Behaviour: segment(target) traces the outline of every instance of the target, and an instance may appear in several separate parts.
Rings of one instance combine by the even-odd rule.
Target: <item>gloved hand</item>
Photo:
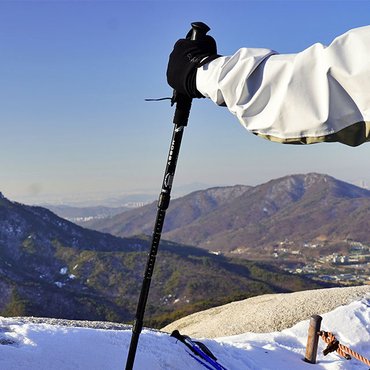
[[[179,93],[183,94],[191,98],[200,98],[205,97],[196,89],[196,78],[197,68],[219,57],[215,40],[210,36],[207,35],[199,40],[181,39],[177,41],[172,52],[169,57],[169,61],[167,69],[167,80],[169,85]]]

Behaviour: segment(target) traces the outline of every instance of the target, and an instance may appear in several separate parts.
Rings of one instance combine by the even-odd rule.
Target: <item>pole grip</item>
[[[191,98],[183,94],[179,94],[174,90],[172,100],[176,103],[176,107],[174,116],[173,123],[178,126],[187,126],[189,116],[192,102]],[[191,29],[188,33],[187,37],[188,37],[192,40],[198,40],[206,36],[207,32],[211,29],[209,26],[202,22],[191,22]]]

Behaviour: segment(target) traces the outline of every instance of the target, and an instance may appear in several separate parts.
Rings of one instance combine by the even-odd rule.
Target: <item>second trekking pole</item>
[[[170,195],[175,172],[184,129],[187,125],[192,101],[190,97],[181,94],[177,94],[175,90],[171,103],[176,104],[175,114],[173,120],[174,126],[173,133],[167,160],[165,172],[162,185],[162,189],[159,197],[157,215],[153,232],[151,248],[149,253],[136,312],[135,320],[133,325],[130,345],[126,365],[126,370],[132,370],[133,367],[140,334],[142,330],[145,309],[149,293],[150,286],[160,240],[166,212],[170,202]],[[196,40],[205,36],[210,28],[205,24],[201,22],[192,22],[191,40]]]

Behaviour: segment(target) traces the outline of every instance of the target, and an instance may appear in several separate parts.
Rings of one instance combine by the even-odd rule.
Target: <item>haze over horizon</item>
[[[59,194],[52,194],[32,195],[15,198],[10,197],[0,189],[0,193],[5,197],[12,201],[33,205],[39,205],[43,206],[52,205],[62,205],[80,207],[98,206],[117,207],[127,205],[137,207],[134,203],[143,205],[157,200],[161,189],[157,189],[143,188],[130,191],[122,192],[94,192],[66,194],[62,196]],[[216,184],[194,183],[184,185],[176,187],[172,190],[172,199],[178,198],[199,190],[204,190],[215,187],[223,187],[240,185],[253,186],[257,186],[276,179],[292,175],[306,175],[310,173],[298,173],[294,174],[284,175],[269,179],[258,183],[242,184]],[[357,183],[349,183],[358,187],[370,190],[369,186],[363,179]],[[342,179],[333,177],[340,181],[345,181]],[[319,175],[328,175],[322,173]]]
[[[152,192],[155,200],[159,193],[172,130],[173,109],[168,102],[146,103],[144,98],[168,96],[172,94],[165,77],[168,56],[176,40],[186,34],[192,21],[203,21],[211,27],[210,33],[217,41],[220,54],[229,55],[244,46],[270,48],[282,53],[297,53],[317,42],[328,44],[336,37],[352,28],[368,25],[370,1],[204,1],[200,2],[188,1],[0,1],[0,33],[2,82],[0,88],[0,151],[0,189],[7,198],[22,202],[41,203],[53,200],[104,198],[136,192]],[[173,188],[173,193],[190,184],[205,187],[241,184],[255,185],[290,174],[317,172],[360,186],[370,186],[369,143],[353,149],[340,144],[322,144],[307,146],[291,146],[272,143],[248,133],[228,111],[205,99],[194,101],[188,127],[185,132]]]

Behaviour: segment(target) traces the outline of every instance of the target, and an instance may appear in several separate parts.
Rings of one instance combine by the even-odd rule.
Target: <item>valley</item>
[[[214,188],[194,192],[184,197],[173,200],[168,211],[163,238],[204,248],[212,253],[268,263],[294,274],[303,275],[321,281],[330,281],[340,284],[357,284],[370,283],[370,236],[368,232],[370,228],[370,191],[341,181],[326,175],[312,173],[305,175],[295,175],[273,180],[261,185],[253,187],[238,185],[232,187]],[[150,234],[157,204],[153,203],[137,209],[129,211],[106,219],[87,223],[87,227],[121,236],[130,236],[138,234]]]

